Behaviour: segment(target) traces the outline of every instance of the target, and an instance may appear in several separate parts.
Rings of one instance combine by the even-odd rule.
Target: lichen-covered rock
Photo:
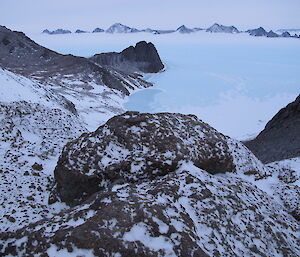
[[[79,138],[67,144],[64,148],[54,172],[57,185],[56,189],[62,201],[72,204],[85,200],[90,195],[115,183],[124,182],[135,182],[145,179],[153,179],[167,174],[177,169],[179,160],[192,161],[196,166],[213,174],[236,170],[225,136],[197,118],[197,116],[167,113],[153,114],[143,114],[135,112],[128,112],[122,115],[115,116],[94,132],[84,134]]]
[[[299,222],[294,219],[271,197],[250,183],[229,174],[212,175],[194,166],[190,163],[182,163],[179,169],[162,177],[133,184],[115,185],[109,190],[95,194],[84,204],[59,213],[55,217],[41,220],[13,233],[0,233],[0,251],[3,255],[18,256],[135,256],[287,256],[294,257],[299,256],[300,246]]]

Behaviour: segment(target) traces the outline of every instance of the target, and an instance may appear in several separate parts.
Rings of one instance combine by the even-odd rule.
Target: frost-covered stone
[[[187,115],[167,113],[155,114],[145,114],[134,112],[128,112],[122,115],[113,117],[104,125],[98,128],[95,132],[84,134],[79,138],[67,144],[64,148],[54,172],[57,183],[57,191],[62,200],[70,204],[86,199],[90,195],[119,181],[135,182],[145,179],[152,179],[173,172],[178,166],[180,160],[192,161],[197,166],[213,174],[236,170],[233,159],[226,141],[226,137],[193,115]]]
[[[295,220],[278,204],[274,200],[252,184],[229,174],[213,175],[195,167],[190,163],[183,163],[176,171],[154,179],[132,184],[115,185],[109,190],[95,194],[83,205],[77,206],[61,213],[50,219],[45,219],[12,233],[0,233],[0,250],[4,255],[23,256],[43,255],[60,256],[64,253],[70,255],[79,256],[85,251],[93,256],[268,256],[298,256],[300,250],[299,241],[299,223]]]

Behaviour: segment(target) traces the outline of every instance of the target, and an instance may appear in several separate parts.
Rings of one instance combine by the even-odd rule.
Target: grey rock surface
[[[50,34],[50,35],[65,34],[70,34],[73,33],[69,30],[61,29],[57,29],[53,31],[49,31],[48,29],[44,29],[42,33]]]
[[[267,33],[267,37],[275,38],[280,36],[271,30]]]
[[[278,112],[267,124],[262,132],[253,140],[245,142],[246,146],[262,161],[266,163],[300,156],[300,94],[295,100],[295,101],[289,104]]]
[[[113,52],[111,53],[97,54],[90,58],[90,60],[100,65],[104,66],[113,67],[119,70],[127,72],[136,72],[155,73],[161,71],[164,67],[164,66],[159,56],[155,47],[152,43],[148,43],[144,41],[136,43],[136,46],[131,46],[123,50],[122,52],[118,53]]]
[[[176,29],[177,33],[178,32],[185,34],[192,33],[196,31],[193,29],[188,28],[184,25],[181,26]]]
[[[219,33],[221,32],[226,33],[239,33],[239,31],[236,27],[232,26],[226,26],[215,23],[216,24],[214,24],[206,30],[206,32]]]
[[[93,31],[93,33],[96,33],[105,32],[105,30],[101,28],[95,28]]]
[[[291,37],[291,35],[288,31],[284,31],[286,32],[283,32],[281,36],[284,37]]]
[[[267,36],[267,32],[264,28],[260,27],[256,29],[247,30],[246,32],[250,34],[248,35],[260,37],[261,36]]]

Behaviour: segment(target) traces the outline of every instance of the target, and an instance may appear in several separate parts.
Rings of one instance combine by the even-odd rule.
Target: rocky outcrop
[[[101,28],[95,28],[93,31],[93,33],[96,33],[105,32],[105,30]]]
[[[266,36],[271,38],[275,38],[280,36],[271,30],[267,33],[267,35]]]
[[[224,33],[239,33],[239,31],[236,27],[232,26],[226,26],[215,23],[216,24],[214,24],[206,30],[206,32],[219,33],[223,32]]]
[[[144,84],[146,88],[150,84],[143,81],[133,74],[128,75],[117,71],[108,67],[100,67],[86,58],[69,55],[63,55],[50,50],[39,45],[27,37],[24,33],[18,32],[14,32],[0,25],[0,53],[1,57],[0,62],[0,66],[13,72],[31,78],[50,84],[54,84],[59,85],[63,84],[65,80],[70,80],[70,78],[85,83],[91,83],[104,86],[121,91],[124,95],[129,95],[129,90],[134,88],[133,85],[139,87],[140,83]]]
[[[286,32],[283,32],[281,36],[284,37],[291,37],[291,35],[288,31],[284,31]]]
[[[119,70],[127,72],[136,72],[155,73],[161,71],[164,67],[164,66],[159,56],[155,47],[152,43],[148,43],[143,41],[137,43],[135,47],[131,46],[123,50],[122,52],[118,53],[113,52],[111,53],[97,54],[90,58],[90,60],[100,65],[104,66],[113,67]]]
[[[248,148],[261,160],[265,163],[271,162],[273,161],[296,157],[300,157],[300,138],[299,134],[300,128],[300,94],[293,103],[291,103],[284,108],[279,111],[266,125],[264,130],[253,140],[245,143]]]
[[[114,185],[109,191],[95,194],[84,204],[59,213],[55,217],[41,220],[13,233],[0,233],[0,252],[5,256],[130,256],[236,256],[286,256],[297,257],[300,250],[299,243],[299,223],[283,210],[282,206],[276,203],[273,199],[253,185],[238,178],[212,175],[189,164],[183,164],[179,169],[162,177],[157,176],[151,180],[140,181],[135,184]]]
[[[250,34],[248,35],[260,37],[261,36],[267,36],[267,32],[264,28],[260,27],[259,28],[245,31]]]
[[[69,30],[61,29],[57,29],[53,31],[49,31],[48,29],[44,29],[42,33],[53,35],[60,34],[69,34],[73,33]]]
[[[119,23],[115,23],[106,30],[107,33],[132,33],[141,32],[138,29],[129,27],[125,25]]]
[[[181,26],[176,29],[176,31],[183,34],[187,34],[195,32],[193,29],[188,28],[184,25]]]
[[[85,31],[83,30],[78,29],[74,32],[77,33],[88,33],[88,31]]]
[[[43,218],[13,232],[0,231],[0,256],[153,256],[288,256],[297,257],[300,250],[299,243],[299,222],[292,217],[299,218],[299,212],[297,206],[300,192],[297,186],[299,179],[293,171],[287,169],[281,170],[274,165],[267,167],[261,164],[243,144],[221,134],[194,116],[168,113],[154,114],[142,114],[135,112],[128,112],[111,119],[92,133],[86,133],[66,145],[55,170],[57,191],[61,197],[70,197],[70,203],[76,204],[82,200],[81,204],[54,214],[44,213],[42,208],[36,207],[32,203],[38,199],[39,194],[28,195],[28,202],[19,201],[28,208],[36,208]],[[21,122],[23,127],[20,132],[12,126],[17,123],[5,118],[6,123],[1,131],[6,141],[16,146],[27,144],[25,138],[29,133],[23,133],[28,123]],[[44,178],[40,174],[47,166],[31,161],[30,166],[38,182]],[[18,112],[20,117],[39,114],[37,107],[28,105],[29,110]],[[284,205],[277,202],[270,196],[273,184],[276,188],[276,199],[284,198]],[[259,179],[258,185],[268,185],[268,194],[260,189],[253,183]],[[58,122],[59,126],[64,126],[64,120],[57,120],[55,115],[48,123]],[[3,218],[15,223],[13,214],[9,212]],[[271,187],[263,178],[274,175]],[[7,190],[14,186],[4,182],[5,187],[2,191]],[[57,130],[55,135],[61,139],[61,130]],[[57,141],[52,139],[50,142],[54,148]],[[31,185],[29,192],[35,192],[35,187]],[[15,163],[15,158],[11,158],[12,168]],[[25,179],[30,180],[29,174],[24,174]],[[36,143],[27,149],[31,152]],[[16,112],[7,108],[7,113]],[[41,127],[50,127],[46,124],[40,124]],[[74,133],[73,128],[65,132]],[[37,123],[41,119],[31,119]],[[14,131],[7,133],[7,128]],[[47,131],[42,130],[46,136]],[[20,152],[25,153],[21,147]]]
[[[54,171],[57,186],[56,190],[61,200],[71,205],[81,202],[97,191],[106,189],[114,183],[125,182],[135,182],[145,179],[152,179],[175,171],[180,161],[191,161],[198,167],[204,169],[212,174],[235,170],[235,166],[226,141],[227,138],[194,116],[164,113],[160,114],[142,114],[134,112],[128,112],[122,115],[113,117],[105,124],[92,133],[86,134],[66,145]]]

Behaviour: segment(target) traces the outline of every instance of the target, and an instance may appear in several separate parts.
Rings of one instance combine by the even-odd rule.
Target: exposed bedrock
[[[69,204],[74,204],[82,201],[92,194],[102,189],[107,188],[113,183],[126,182],[136,182],[145,179],[151,179],[168,174],[177,169],[179,161],[192,161],[194,165],[207,171],[212,174],[235,170],[235,165],[227,143],[226,137],[193,115],[187,115],[166,113],[154,114],[145,114],[134,112],[128,112],[122,115],[115,116],[94,132],[84,134],[79,138],[69,143],[65,146],[55,169],[55,177],[57,184],[57,192],[61,199]]]

